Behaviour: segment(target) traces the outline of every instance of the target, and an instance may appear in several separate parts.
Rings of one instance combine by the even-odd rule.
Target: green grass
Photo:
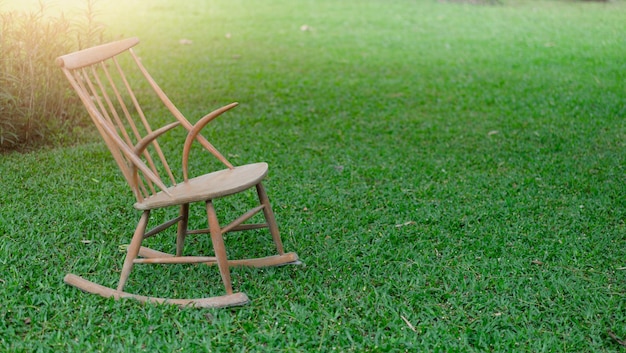
[[[214,123],[207,136],[237,164],[263,160],[271,164],[267,185],[288,251],[297,251],[307,267],[233,270],[234,286],[253,300],[247,307],[217,310],[182,309],[102,299],[63,284],[62,277],[70,271],[109,286],[115,285],[123,258],[118,246],[128,243],[139,214],[130,207],[133,199],[103,144],[97,140],[87,145],[26,154],[9,154],[0,158],[0,351],[440,351],[613,352],[625,350],[608,333],[626,338],[626,88],[625,2],[617,1],[608,4],[549,1],[507,1],[498,6],[477,6],[429,1],[217,1],[103,2],[100,17],[113,37],[137,35],[143,41],[137,50],[146,66],[192,122],[216,107],[237,100],[242,105]],[[137,266],[127,290],[189,298],[223,293],[216,269],[200,266]],[[268,249],[267,238],[236,235],[226,238],[231,255]],[[210,241],[199,236],[190,242],[206,249]],[[230,203],[226,199],[217,206],[229,211]],[[180,38],[193,41],[192,45],[179,45]],[[159,244],[171,244],[173,239],[159,238]]]

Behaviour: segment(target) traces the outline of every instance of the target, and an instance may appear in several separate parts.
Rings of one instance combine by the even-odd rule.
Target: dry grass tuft
[[[0,150],[29,149],[36,145],[69,139],[68,133],[79,121],[83,113],[75,114],[80,102],[68,93],[68,86],[55,63],[55,57],[68,52],[102,42],[105,27],[95,21],[95,12],[92,0],[88,0],[82,17],[76,20],[70,20],[62,15],[52,17],[46,12],[46,8],[42,2],[38,9],[30,12],[11,11],[0,13],[0,93]]]

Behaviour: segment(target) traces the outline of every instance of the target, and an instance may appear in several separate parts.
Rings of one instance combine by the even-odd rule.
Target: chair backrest
[[[176,179],[164,154],[156,138],[164,132],[180,124],[190,132],[193,126],[174,105],[152,78],[132,49],[140,41],[136,38],[129,38],[68,54],[57,58],[57,62],[84,104],[125,178],[139,202],[160,190],[166,190],[167,186],[176,184]],[[174,123],[152,131],[149,120],[140,103],[140,98],[146,89],[145,81],[147,86],[167,108],[175,118]],[[205,139],[199,135],[196,139],[208,150],[228,167],[233,168],[226,158]],[[132,80],[138,75],[143,83]]]

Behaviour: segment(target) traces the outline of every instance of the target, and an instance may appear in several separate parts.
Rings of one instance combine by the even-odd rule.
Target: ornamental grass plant
[[[65,53],[94,45],[102,42],[104,34],[104,27],[96,21],[96,11],[93,0],[84,2],[80,16],[68,18],[61,13],[53,14],[45,3],[40,2],[37,8],[4,10],[0,2],[0,93],[0,151],[21,150],[31,150],[43,145],[67,144],[74,143],[82,137],[80,126],[86,122],[79,100],[72,96],[65,81],[55,62],[56,57]]]

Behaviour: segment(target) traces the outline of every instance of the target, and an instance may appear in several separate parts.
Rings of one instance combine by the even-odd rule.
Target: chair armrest
[[[153,131],[142,139],[134,146],[133,153],[138,159],[144,151],[149,145],[151,143],[166,132],[179,125],[181,125],[179,121],[172,123]],[[136,186],[138,183],[138,166],[135,161],[132,161],[131,173],[131,177]],[[165,185],[157,183],[162,190],[168,194],[166,188],[164,189]],[[151,180],[155,177],[151,178]]]
[[[188,133],[187,137],[184,144],[182,165],[184,181],[188,181],[188,160],[191,146],[193,142],[198,136],[201,130],[211,121],[223,113],[237,106],[239,104],[235,102],[220,108],[206,115],[196,123]],[[209,143],[210,148],[205,146],[212,153],[221,160],[230,168],[233,168],[228,162],[224,162],[223,158],[219,152]]]
[[[147,135],[136,144],[133,151],[137,156],[140,156],[150,143],[166,132],[179,125],[180,125],[180,122],[176,122],[169,124],[158,129],[154,131]]]

